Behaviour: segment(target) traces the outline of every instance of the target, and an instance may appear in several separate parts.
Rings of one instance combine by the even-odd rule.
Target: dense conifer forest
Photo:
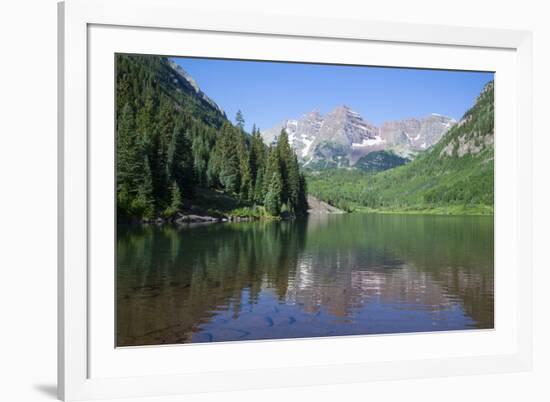
[[[183,210],[215,216],[278,217],[292,217],[307,214],[307,194],[305,177],[300,170],[296,156],[290,146],[286,132],[282,132],[276,143],[268,147],[263,142],[259,130],[255,126],[250,134],[245,131],[244,115],[238,112],[233,125],[217,106],[174,69],[169,59],[155,56],[117,55],[116,63],[117,125],[116,145],[117,215],[119,222],[175,219]]]

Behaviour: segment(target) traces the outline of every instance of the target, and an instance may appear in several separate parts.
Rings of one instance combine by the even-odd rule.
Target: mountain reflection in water
[[[493,218],[488,217],[345,214],[313,216],[301,221],[230,223],[189,226],[119,226],[117,244],[117,346],[149,345],[157,344],[287,338],[468,329],[473,328],[493,328]]]

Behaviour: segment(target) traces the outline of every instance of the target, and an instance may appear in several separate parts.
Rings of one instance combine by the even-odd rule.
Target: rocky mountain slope
[[[307,200],[309,208],[307,213],[311,215],[338,214],[345,213],[345,211],[339,209],[331,205],[312,196],[308,195]]]
[[[182,87],[187,89],[193,94],[191,95],[199,99],[202,103],[206,104],[209,108],[213,109],[221,115],[225,117],[225,112],[210,98],[202,91],[194,79],[183,69],[173,60],[169,59],[168,62],[174,73],[169,74],[173,77],[173,82],[180,85],[180,89]]]
[[[410,157],[421,151],[425,150],[436,143],[456,122],[451,118],[435,114],[418,119],[412,118],[404,120],[386,122],[380,128],[367,121],[358,113],[347,106],[340,106],[324,116],[317,111],[313,111],[303,115],[300,119],[285,120],[269,130],[262,132],[262,137],[267,144],[274,143],[283,128],[288,134],[291,145],[295,150],[302,164],[310,168],[345,167],[353,166],[364,156],[372,152],[381,151],[391,151],[402,157]]]
[[[122,112],[125,102],[129,102],[138,109],[142,106],[140,102],[151,102],[154,98],[166,100],[180,112],[184,112],[196,120],[217,128],[221,127],[224,122],[228,121],[224,112],[216,103],[203,93],[193,79],[171,59],[164,57],[141,55],[121,55],[116,59],[117,79],[117,113]]]
[[[456,126],[456,128],[443,138],[436,151],[440,158],[446,157],[458,157],[483,155],[488,149],[492,160],[494,137],[494,81],[490,81],[477,98],[474,106],[466,112],[464,116]]]

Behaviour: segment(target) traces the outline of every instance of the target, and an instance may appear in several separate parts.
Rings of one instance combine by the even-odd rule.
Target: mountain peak
[[[347,105],[343,105],[340,105],[334,108],[329,114],[337,113],[348,114],[358,115],[359,114],[352,109],[352,108]]]
[[[313,110],[304,114],[303,113],[302,119],[322,119],[322,115],[321,114],[317,109],[313,109]]]
[[[360,114],[347,105],[343,104],[336,107],[323,116],[316,109],[306,113],[298,120],[286,120],[271,129],[261,132],[265,143],[269,144],[276,140],[281,130],[285,129],[289,136],[289,141],[302,163],[312,167],[327,166],[340,167],[351,166],[363,156],[371,152],[386,150],[392,151],[399,155],[408,156],[428,148],[436,143],[449,128],[456,123],[453,119],[436,113],[420,118],[410,118],[401,120],[385,122],[381,127],[377,127],[363,119]]]

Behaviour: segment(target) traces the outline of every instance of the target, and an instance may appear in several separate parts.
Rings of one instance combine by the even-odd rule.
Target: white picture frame
[[[531,269],[532,261],[531,152],[532,38],[530,32],[348,20],[329,20],[281,15],[215,14],[188,7],[178,0],[70,0],[59,4],[59,306],[58,383],[59,397],[65,400],[155,396],[183,393],[352,382],[391,379],[529,370],[531,366]],[[108,100],[114,88],[103,84],[112,81],[112,54],[122,51],[164,54],[304,61],[316,61],[418,67],[472,69],[481,68],[496,71],[496,180],[495,221],[498,245],[495,252],[496,319],[495,330],[410,335],[372,336],[228,343],[224,344],[114,349],[113,314],[112,253],[112,219],[93,219],[112,210],[112,186],[100,189],[95,183],[112,172],[113,110]],[[351,49],[370,49],[368,58],[352,55]],[[185,39],[192,38],[194,46],[182,47]],[[181,365],[182,357],[193,364],[193,368]],[[370,351],[368,359],[365,353],[349,353],[358,350]],[[104,170],[94,161],[104,160]],[[163,370],[153,369],[161,361]],[[112,296],[97,297],[99,293]]]

